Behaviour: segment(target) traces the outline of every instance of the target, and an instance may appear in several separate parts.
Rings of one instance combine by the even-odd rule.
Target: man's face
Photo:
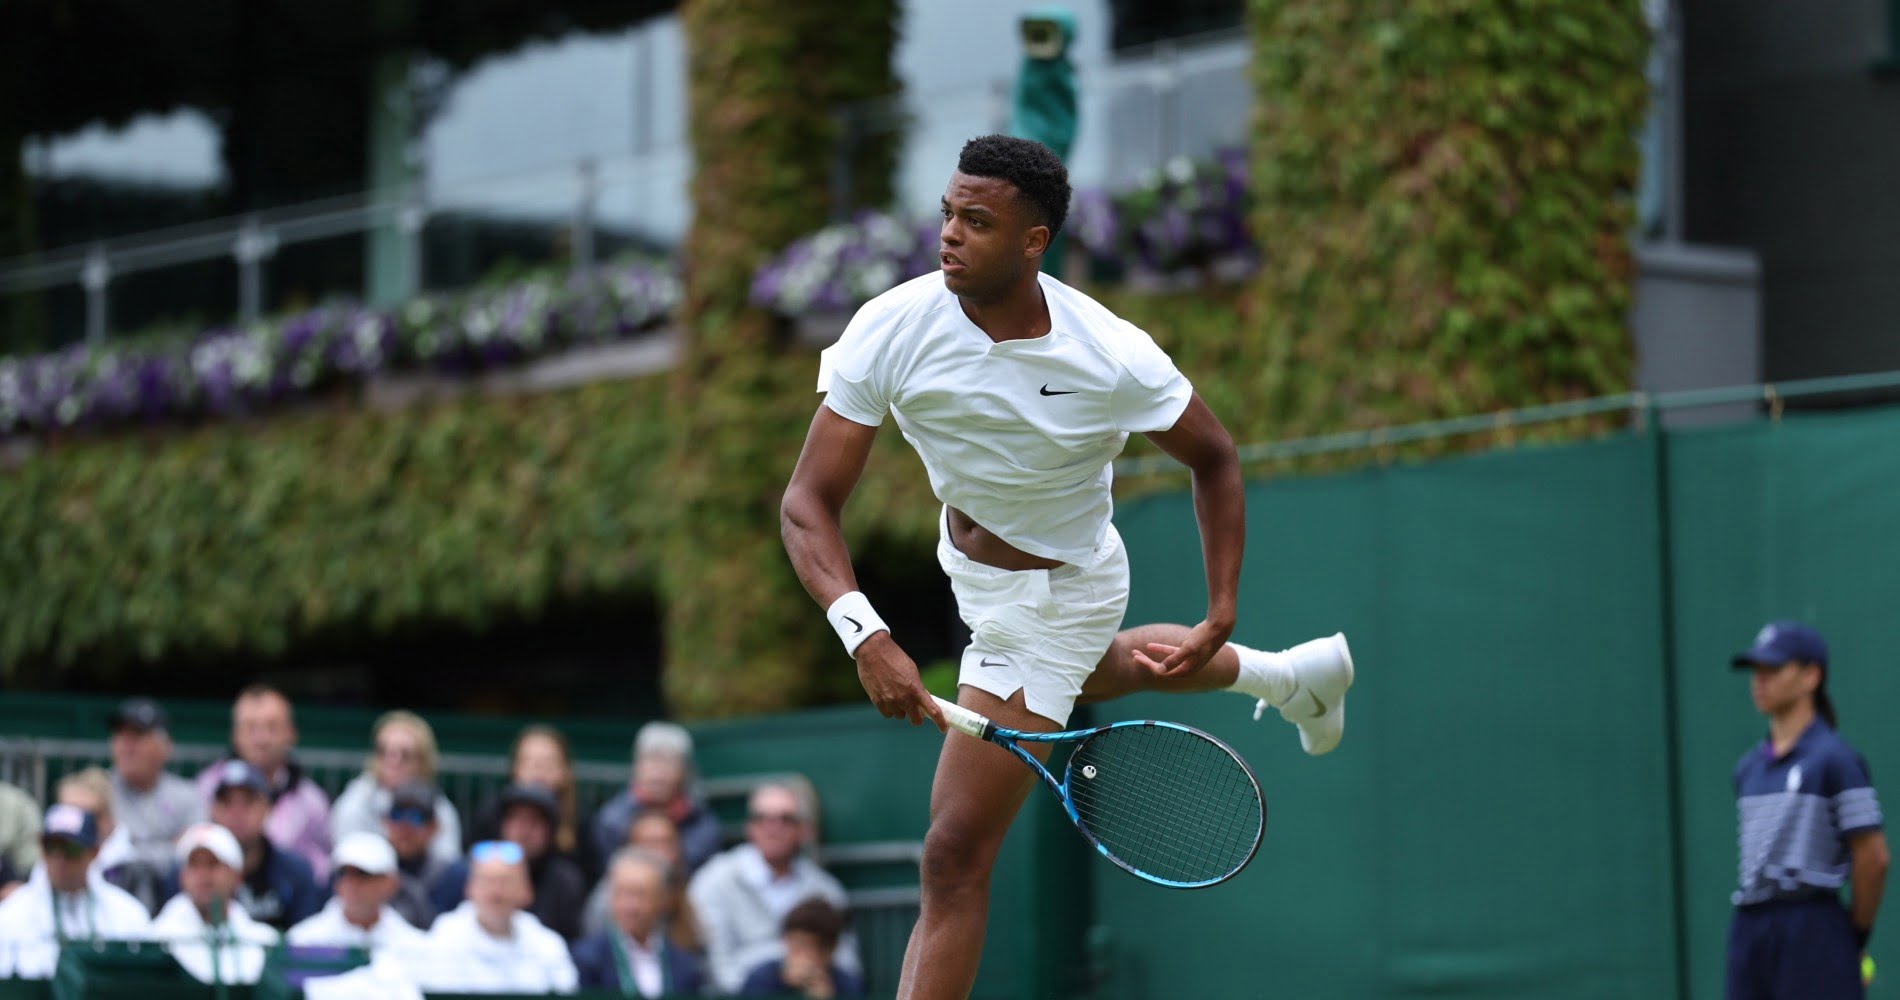
[[[1036,269],[1049,237],[1047,228],[1038,224],[1013,184],[997,178],[976,177],[954,172],[941,202],[940,265],[947,289],[956,295],[978,301],[990,300],[1020,281],[1024,272]]]
[[[239,874],[220,861],[209,850],[197,849],[191,853],[179,874],[180,888],[197,907],[208,908],[214,898],[228,900],[238,884]]]
[[[122,726],[112,732],[109,745],[114,768],[124,781],[136,788],[145,788],[151,785],[170,758],[171,742],[164,730],[144,730],[129,726]]]
[[[262,694],[239,699],[235,704],[232,740],[240,758],[256,767],[271,781],[286,759],[297,738],[288,702],[274,694]]]
[[[496,860],[476,861],[472,866],[466,889],[466,898],[473,904],[479,915],[493,922],[501,923],[532,902],[532,888],[523,865]]]
[[[663,815],[648,813],[637,819],[629,829],[628,845],[648,851],[676,866],[682,864],[683,856],[677,827]]]
[[[530,861],[537,860],[547,852],[551,841],[551,831],[546,816],[536,807],[524,803],[508,806],[502,815],[499,832],[501,839],[519,844]]]
[[[355,868],[347,866],[339,870],[335,883],[335,893],[342,905],[346,916],[359,923],[368,923],[394,895],[399,884],[393,875],[371,875]]]
[[[623,861],[614,865],[610,872],[609,903],[612,918],[617,926],[635,940],[644,941],[665,914],[670,897],[659,871],[651,865],[640,861]]]
[[[632,782],[633,792],[638,801],[653,805],[663,805],[671,802],[679,795],[684,781],[685,769],[684,761],[676,754],[664,752],[649,752],[634,760]]]
[[[399,819],[393,817],[385,821],[384,832],[399,859],[410,862],[424,855],[438,828],[434,821],[416,822],[412,816]]]
[[[1756,709],[1764,714],[1773,715],[1790,710],[1818,687],[1822,671],[1816,666],[1795,662],[1777,665],[1755,665],[1751,681],[1751,693]]]
[[[231,787],[220,790],[213,800],[210,810],[210,821],[229,829],[241,845],[254,846],[262,840],[270,809],[269,800],[252,789],[244,787]]]
[[[759,790],[752,796],[746,828],[746,838],[760,853],[769,864],[781,867],[789,863],[804,844],[805,826],[798,800],[788,789],[768,787]]]
[[[63,893],[75,893],[86,889],[88,868],[97,855],[97,849],[84,847],[74,840],[62,836],[42,838],[42,859],[49,883],[55,891]]]

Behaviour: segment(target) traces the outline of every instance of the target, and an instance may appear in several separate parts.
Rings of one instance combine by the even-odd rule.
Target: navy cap
[[[539,784],[514,784],[504,789],[499,798],[500,809],[504,811],[516,805],[528,805],[534,807],[544,815],[551,826],[558,825],[559,819],[559,807],[552,791]]]
[[[1732,666],[1739,668],[1759,666],[1777,666],[1795,661],[1810,662],[1826,666],[1828,659],[1827,644],[1819,633],[1804,624],[1793,621],[1777,621],[1764,626],[1756,636],[1750,649],[1732,657]]]
[[[214,796],[230,788],[247,788],[266,798],[270,797],[271,790],[268,782],[256,768],[244,761],[232,759],[218,765]]]
[[[98,845],[97,819],[90,813],[75,806],[61,803],[51,806],[46,812],[40,836],[42,840],[53,839],[63,839],[72,841],[84,848],[92,848]]]
[[[123,701],[108,717],[109,730],[116,732],[124,727],[143,731],[164,730],[168,729],[168,718],[162,707],[149,698],[135,697]]]

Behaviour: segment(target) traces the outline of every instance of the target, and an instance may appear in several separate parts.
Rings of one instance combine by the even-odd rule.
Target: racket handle
[[[978,713],[936,696],[932,696],[944,716],[946,722],[951,728],[982,740],[991,725],[990,720]]]

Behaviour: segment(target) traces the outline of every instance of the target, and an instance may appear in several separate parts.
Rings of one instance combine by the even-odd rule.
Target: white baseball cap
[[[394,874],[397,869],[397,858],[392,846],[384,837],[367,831],[358,831],[345,836],[334,848],[331,858],[335,869],[352,868],[373,876]]]
[[[235,836],[225,827],[208,822],[195,824],[183,831],[175,847],[175,856],[181,866],[187,864],[193,851],[200,849],[207,850],[219,861],[238,871],[243,870],[243,852]]]

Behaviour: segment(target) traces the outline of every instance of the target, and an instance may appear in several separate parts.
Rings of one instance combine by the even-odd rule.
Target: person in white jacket
[[[363,772],[349,782],[330,809],[330,828],[333,839],[339,841],[353,833],[382,833],[395,790],[411,782],[434,782],[439,754],[432,727],[417,714],[399,709],[380,716],[372,727],[372,752]],[[463,834],[458,812],[445,796],[436,803],[435,814],[437,829],[429,848],[430,856],[445,865],[461,859]]]
[[[188,827],[176,846],[181,891],[163,906],[152,924],[152,936],[165,943],[175,959],[193,977],[204,983],[254,984],[260,976],[268,949],[279,941],[278,931],[251,918],[234,896],[242,876],[243,852],[232,832],[209,822]]]
[[[533,897],[524,853],[518,845],[506,841],[485,841],[470,849],[471,868],[464,903],[437,919],[428,935],[427,945],[404,958],[410,980],[427,992],[573,993],[578,989],[578,975],[564,940],[525,910]]]
[[[105,881],[93,865],[100,851],[96,818],[72,804],[56,804],[46,811],[39,839],[41,858],[24,884],[0,903],[0,978],[46,979],[52,976],[64,942],[148,939],[151,924],[144,908],[133,896]]]
[[[396,854],[389,842],[377,834],[361,832],[343,836],[333,852],[334,894],[321,911],[289,929],[285,941],[294,946],[322,946],[356,948],[374,952],[387,948],[417,945],[425,936],[389,907],[399,886]]]

